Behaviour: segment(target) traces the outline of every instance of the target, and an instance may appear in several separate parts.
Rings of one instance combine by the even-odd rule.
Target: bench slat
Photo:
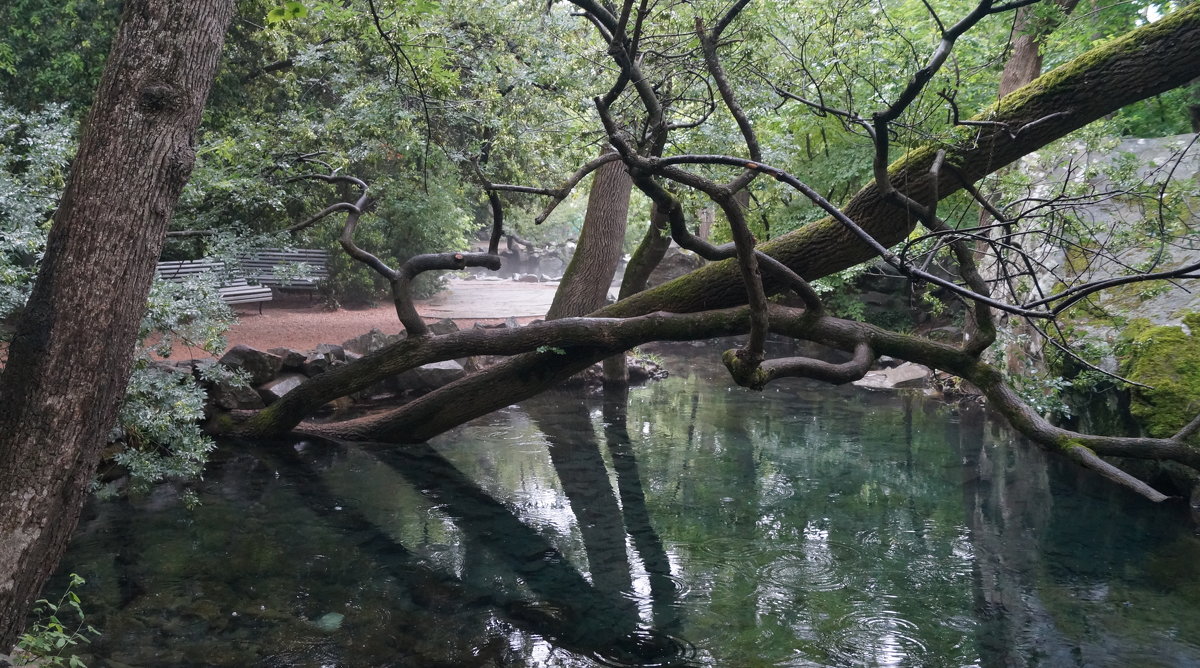
[[[261,303],[272,300],[273,294],[270,287],[263,285],[250,285],[244,277],[226,277],[218,287],[218,293],[226,304],[259,303],[261,313]],[[156,271],[161,279],[179,282],[189,277],[209,273],[223,273],[226,265],[222,262],[199,260],[197,261],[173,261],[157,263]]]

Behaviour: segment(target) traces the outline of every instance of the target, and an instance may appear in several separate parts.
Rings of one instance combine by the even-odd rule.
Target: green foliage
[[[16,646],[19,651],[34,657],[36,666],[67,666],[71,668],[86,668],[85,663],[76,656],[63,654],[78,645],[89,643],[89,636],[99,636],[100,632],[86,622],[80,599],[73,589],[85,583],[84,579],[72,572],[67,588],[57,602],[52,602],[47,599],[40,599],[34,603],[33,614],[36,618],[26,632],[20,636]]]
[[[303,18],[308,15],[308,8],[301,2],[290,0],[273,9],[266,14],[266,21],[269,25],[281,22]]]
[[[105,0],[64,0],[49,3],[38,0],[7,0],[0,4],[0,96],[28,112],[47,104],[66,104],[75,115],[87,108],[95,91],[122,3]]]
[[[811,282],[813,289],[822,299],[831,314],[837,317],[858,320],[862,320],[866,314],[865,305],[862,301],[860,292],[856,287],[857,281],[866,270],[866,265],[860,265]]]
[[[142,493],[158,482],[169,480],[191,481],[199,478],[215,443],[200,430],[199,423],[203,420],[206,393],[200,381],[239,382],[215,364],[202,368],[199,378],[187,371],[169,368],[155,362],[152,355],[167,356],[175,345],[184,345],[215,354],[226,348],[224,334],[233,320],[233,313],[219,297],[217,276],[202,275],[183,282],[156,281],[152,287],[146,314],[141,325],[141,337],[145,344],[138,350],[113,439],[124,446],[113,457],[113,461],[130,472],[130,492]]]
[[[223,335],[234,319],[231,310],[220,300],[216,277],[199,277],[180,283],[157,281],[152,287],[139,334],[144,343],[137,351],[132,375],[113,437],[124,445],[113,460],[130,471],[133,490],[143,490],[155,482],[171,478],[187,480],[197,478],[214,443],[198,429],[206,393],[192,374],[171,372],[153,363],[152,354],[168,356],[173,346],[182,344],[214,353],[226,347]],[[17,317],[30,293],[44,249],[51,216],[66,181],[67,162],[74,149],[74,125],[62,105],[22,113],[0,101],[0,321]]]
[[[1154,326],[1144,320],[1133,321],[1126,333],[1128,342],[1127,355],[1122,361],[1123,374],[1131,380],[1149,387],[1132,387],[1131,412],[1153,437],[1169,437],[1191,421],[1200,411],[1200,337],[1196,328],[1200,326],[1200,315],[1190,314],[1184,321],[1188,331],[1178,326]]]
[[[74,124],[66,116],[66,108],[58,104],[29,112],[21,112],[6,104],[4,96],[0,96],[0,317],[6,316],[24,305],[44,249],[51,216],[66,178],[67,163],[73,150]]]

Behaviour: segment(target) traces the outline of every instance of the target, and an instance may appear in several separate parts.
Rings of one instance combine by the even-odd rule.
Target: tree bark
[[[45,257],[24,315],[11,344],[7,365],[0,377],[0,579],[0,651],[9,649],[25,623],[28,607],[59,562],[73,530],[106,437],[113,426],[128,378],[137,332],[168,222],[194,161],[193,136],[215,73],[234,3],[230,0],[128,0],[50,235]]]
[[[1011,51],[1003,69],[999,86],[999,97],[1003,97],[1034,80],[1040,75],[1043,62],[1043,55],[1040,49],[1040,35],[1030,31],[1029,25],[1033,9],[1029,5],[1016,10],[1012,37],[1010,41]]]
[[[649,226],[645,235],[627,264],[619,294],[619,300],[646,290],[651,275],[661,262],[670,246],[671,242],[667,216],[659,210],[657,204],[651,203]]]
[[[622,254],[632,182],[624,164],[618,160],[602,165],[594,174],[583,225],[577,246],[546,316],[547,320],[585,315],[605,306],[608,291]],[[600,155],[613,151],[612,147],[606,146]]]

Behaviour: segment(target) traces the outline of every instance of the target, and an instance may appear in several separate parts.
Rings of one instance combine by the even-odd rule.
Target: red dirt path
[[[319,302],[301,296],[266,302],[261,316],[255,306],[243,305],[237,309],[239,322],[226,334],[229,346],[242,344],[262,350],[280,346],[309,351],[320,343],[339,344],[376,328],[391,335],[403,330],[391,304],[372,308],[328,310]],[[543,316],[551,301],[556,286],[548,284],[525,284],[508,281],[452,281],[449,289],[424,302],[417,302],[418,312],[431,322],[450,317],[461,329],[472,327],[475,323],[492,324],[502,323],[509,317],[515,317],[518,323],[525,324]],[[209,353],[196,348],[176,347],[170,358],[176,360],[209,357]]]

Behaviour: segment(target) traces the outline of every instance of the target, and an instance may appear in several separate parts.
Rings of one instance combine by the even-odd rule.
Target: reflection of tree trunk
[[[630,537],[648,575],[653,618],[656,628],[667,632],[676,625],[676,589],[670,577],[671,571],[670,563],[660,537],[651,523],[637,461],[627,429],[627,413],[628,391],[613,388],[605,390],[603,409],[604,431],[607,447],[612,458],[626,531]]]
[[[492,578],[459,578],[432,568],[359,512],[331,494],[314,463],[286,448],[272,451],[271,458],[300,492],[301,500],[358,548],[415,591],[433,592],[438,601],[452,601],[468,609],[487,601],[505,620],[534,634],[552,639],[555,644],[585,655],[627,647],[626,638],[636,620],[632,611],[615,611],[608,596],[588,583],[558,550],[426,444],[403,450],[390,447],[374,450],[372,454],[398,472],[456,522],[468,547],[468,558],[487,559],[492,571],[498,565],[517,576],[539,599],[530,603],[521,592],[499,588]],[[598,620],[612,621],[609,625],[597,624]]]
[[[629,625],[623,632],[632,631],[636,622],[631,600],[624,595],[632,590],[630,567],[627,556],[624,526],[604,461],[601,456],[592,422],[581,390],[552,392],[521,405],[549,440],[550,457],[578,523],[586,552],[593,586],[601,596],[608,597],[613,608],[629,608],[621,620]]]
[[[975,611],[978,625],[976,635],[983,667],[994,668],[1025,666],[1032,655],[1047,657],[1046,665],[1061,665],[1053,656],[1064,660],[1069,648],[1036,595],[1041,552],[1038,537],[1047,527],[1052,505],[1045,452],[1007,437],[999,438],[979,411],[964,414],[957,437],[964,464],[964,506],[974,554]]]

